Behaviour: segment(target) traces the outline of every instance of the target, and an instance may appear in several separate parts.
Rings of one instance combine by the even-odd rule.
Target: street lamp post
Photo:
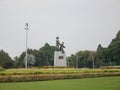
[[[76,54],[76,68],[78,68],[78,51]]]
[[[93,70],[95,66],[94,63],[94,57],[91,51],[92,62],[92,66]]]
[[[26,70],[27,68],[27,51],[28,45],[27,47],[28,41],[28,33],[29,27],[28,29],[28,24],[27,22],[25,26],[26,34],[26,53],[25,66]]]

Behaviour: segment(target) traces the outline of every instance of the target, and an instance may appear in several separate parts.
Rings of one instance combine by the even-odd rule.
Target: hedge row
[[[0,68],[0,72],[4,71],[4,70],[1,66]]]
[[[38,74],[74,74],[89,73],[103,73],[110,72],[111,74],[111,72],[115,73],[116,72],[120,72],[120,69],[65,69],[61,68],[63,69],[10,69],[4,70],[0,72],[0,76],[3,75],[3,76],[10,75],[29,75],[33,74],[31,75]]]
[[[120,66],[102,66],[99,68],[104,69],[120,69]]]
[[[105,73],[98,73],[100,74],[96,73],[92,73],[86,74],[88,73],[84,74],[41,74],[27,75],[14,75],[0,76],[0,80],[1,84],[3,82],[23,82],[38,81],[52,80],[67,79],[71,79],[86,78],[92,78],[99,77],[114,76],[120,76],[120,72],[118,72],[112,73],[109,72]]]

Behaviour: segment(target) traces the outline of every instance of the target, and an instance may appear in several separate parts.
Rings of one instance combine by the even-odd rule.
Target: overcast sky
[[[25,32],[24,27],[25,29],[25,23],[29,23],[30,27],[29,34],[28,47],[34,49],[38,49],[43,46],[46,42],[50,44],[51,45],[55,45],[56,36],[59,36],[61,42],[64,41],[65,43],[66,48],[65,50],[68,56],[69,55],[80,50],[96,50],[97,47],[99,43],[102,44],[103,47],[107,47],[111,41],[115,36],[120,28],[120,0],[0,0],[0,49],[2,49],[9,53],[11,57],[19,56],[24,50],[25,52]]]

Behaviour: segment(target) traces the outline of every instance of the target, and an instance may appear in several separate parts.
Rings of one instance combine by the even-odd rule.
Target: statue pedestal
[[[61,52],[62,51],[55,51],[54,54],[54,66],[67,66],[66,61],[66,54]]]

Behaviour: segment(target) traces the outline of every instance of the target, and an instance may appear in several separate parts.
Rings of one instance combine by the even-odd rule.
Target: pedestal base
[[[66,54],[61,52],[62,51],[55,51],[54,54],[54,66],[67,66],[66,61]]]

